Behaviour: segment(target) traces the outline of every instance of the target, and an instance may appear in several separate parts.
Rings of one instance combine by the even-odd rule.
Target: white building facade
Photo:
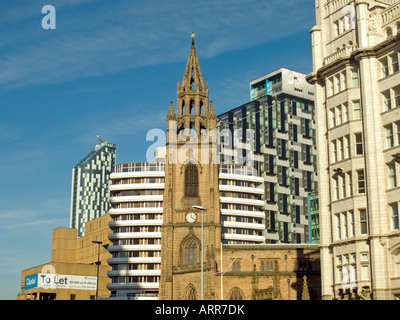
[[[313,53],[313,73],[306,78],[315,86],[315,114],[317,134],[316,139],[318,154],[319,199],[322,287],[322,299],[400,299],[400,233],[399,229],[400,173],[400,82],[399,62],[400,42],[400,1],[390,0],[315,0],[316,26],[311,29]]]

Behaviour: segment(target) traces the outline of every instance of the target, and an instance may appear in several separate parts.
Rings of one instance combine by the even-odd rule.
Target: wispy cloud
[[[57,29],[52,31],[33,28],[31,23],[22,23],[11,33],[14,22],[20,11],[31,18],[33,7],[14,2],[1,17],[9,17],[2,25],[6,31],[1,41],[13,44],[0,55],[0,86],[5,88],[22,86],[37,83],[56,83],[70,81],[79,77],[94,76],[116,73],[122,70],[163,63],[175,62],[185,56],[187,47],[181,39],[187,39],[192,30],[197,33],[198,39],[204,43],[199,51],[204,57],[212,57],[228,51],[244,48],[279,37],[310,28],[305,17],[309,14],[307,6],[298,6],[299,0],[279,1],[275,0],[261,1],[251,0],[236,2],[232,6],[221,0],[191,3],[186,1],[130,1],[124,0],[109,2],[86,1],[87,8],[92,8],[89,15],[87,10],[80,10],[81,1],[71,0],[54,4],[57,10]],[[282,19],[278,12],[286,12],[292,19]],[[27,37],[31,37],[36,40],[26,44]],[[21,43],[10,40],[21,36]],[[40,23],[41,16],[35,17]]]
[[[68,223],[68,219],[45,219],[43,220],[38,220],[27,222],[17,223],[13,224],[3,225],[0,226],[0,230],[13,229],[19,229],[23,228],[36,226],[47,227],[50,225],[58,225],[62,226],[67,227]]]

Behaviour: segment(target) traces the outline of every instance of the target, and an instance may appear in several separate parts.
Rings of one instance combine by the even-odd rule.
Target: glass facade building
[[[250,166],[256,171],[256,175],[263,178],[264,192],[262,196],[264,215],[264,228],[263,233],[265,243],[309,243],[309,226],[308,195],[317,191],[314,107],[313,98],[313,87],[305,81],[305,75],[288,69],[280,69],[250,82],[250,102],[218,116],[218,129],[220,133],[220,160],[221,164],[235,163]]]
[[[109,187],[111,183],[110,174],[115,170],[116,154],[116,145],[108,142],[101,142],[73,168],[72,173],[71,203],[70,222],[70,227],[77,229],[79,238],[85,234],[85,223],[91,220],[107,214],[110,208],[110,194]]]

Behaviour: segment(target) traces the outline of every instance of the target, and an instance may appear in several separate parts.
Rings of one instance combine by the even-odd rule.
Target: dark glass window
[[[198,171],[197,166],[193,164],[189,164],[186,168],[185,173],[185,196],[188,197],[197,197],[198,195]]]

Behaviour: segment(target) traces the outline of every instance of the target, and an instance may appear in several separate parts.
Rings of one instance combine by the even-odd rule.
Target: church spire
[[[192,40],[191,49],[189,55],[181,86],[178,83],[178,94],[201,92],[206,90],[202,76],[199,62],[195,46],[195,43],[194,39],[195,35],[193,32],[191,36]]]

